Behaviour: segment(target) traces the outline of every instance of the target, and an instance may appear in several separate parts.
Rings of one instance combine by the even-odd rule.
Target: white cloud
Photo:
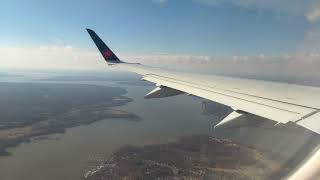
[[[263,54],[252,56],[235,56],[228,58],[223,58],[207,56],[184,54],[153,53],[145,54],[119,53],[119,57],[125,61],[132,62],[140,62],[144,64],[181,70],[191,72],[229,75],[252,78],[272,80],[279,80],[294,83],[320,85],[320,72],[318,69],[320,66],[320,53],[312,52],[314,53],[287,54],[282,56],[270,56]],[[106,64],[100,54],[95,50],[85,50],[76,48],[69,46],[43,46],[39,47],[29,47],[25,48],[21,47],[0,48],[0,68],[39,69],[52,69],[59,70],[63,69],[84,70],[107,70]]]
[[[311,11],[306,13],[306,17],[310,22],[314,22],[320,19],[320,7],[319,7],[317,8],[316,8]]]
[[[30,47],[0,47],[0,68],[9,68],[32,69],[102,69],[105,67],[105,63],[101,59],[98,53],[96,52],[85,50],[81,50],[68,45],[64,46],[52,46]]]
[[[176,69],[189,72],[216,74],[229,75],[239,77],[253,78],[260,79],[280,81],[309,85],[313,85],[320,86],[320,72],[317,67],[320,67],[320,53],[312,53],[288,54],[281,56],[273,56],[262,54],[254,56],[234,56],[227,58],[223,58],[207,56],[202,56],[182,54],[176,54],[156,53],[154,54],[120,54],[125,59],[134,59],[130,62],[140,62],[144,64],[163,67],[171,69]]]

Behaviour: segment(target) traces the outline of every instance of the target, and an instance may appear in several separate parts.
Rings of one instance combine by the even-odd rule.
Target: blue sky
[[[301,46],[306,34],[315,23],[309,21],[305,16],[305,12],[293,12],[289,9],[292,4],[287,4],[289,10],[274,7],[262,8],[263,4],[258,6],[242,6],[231,0],[222,1],[190,0],[97,0],[84,1],[72,0],[57,0],[53,1],[45,0],[38,1],[2,0],[0,8],[0,40],[0,46],[26,46],[30,45],[37,46],[55,44],[67,44],[79,48],[93,48],[84,29],[87,27],[95,29],[115,50],[133,53],[163,52],[170,53],[186,53],[200,55],[209,55],[222,56],[265,53],[274,54],[295,52]]]
[[[315,61],[320,62],[320,0],[314,0],[158,0],[92,0],[88,1],[70,0],[0,0],[0,68],[75,69],[104,69],[105,65],[84,28],[92,28],[104,39],[120,58],[130,61],[146,63],[153,61],[157,64],[188,62],[204,64],[222,59],[223,64],[226,58],[232,64],[227,66],[232,68],[239,67],[239,61],[246,67],[256,67],[247,65],[258,63],[258,67],[276,60],[289,64],[284,66],[301,68],[300,61],[311,62]],[[312,63],[305,69],[314,67]],[[273,67],[279,67],[275,62]],[[215,63],[214,67],[219,67]]]

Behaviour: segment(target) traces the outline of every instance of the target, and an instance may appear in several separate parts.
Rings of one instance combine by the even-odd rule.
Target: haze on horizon
[[[33,2],[13,0],[9,1],[3,0],[0,9],[1,22],[0,45],[0,69],[19,69],[88,70],[105,70],[106,66],[84,29],[88,27],[96,30],[101,36],[121,58],[131,62],[140,62],[151,65],[213,73],[250,76],[254,75],[280,77],[292,77],[302,80],[319,77],[320,53],[320,3],[316,0],[298,1],[300,0],[286,1],[272,0],[268,1],[252,0],[245,1],[237,0],[189,0],[185,1],[163,0],[144,0],[140,1],[110,0],[96,0],[87,2],[69,1],[41,1]]]

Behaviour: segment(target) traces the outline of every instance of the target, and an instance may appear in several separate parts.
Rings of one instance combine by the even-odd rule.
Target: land
[[[9,147],[15,146],[23,142],[29,142],[31,138],[42,135],[46,135],[56,133],[64,133],[68,128],[91,123],[101,120],[114,118],[125,119],[131,121],[137,121],[141,120],[138,116],[132,113],[116,109],[116,107],[124,105],[132,100],[124,96],[126,90],[119,88],[90,85],[51,84],[35,83],[0,83],[0,103],[1,107],[0,112],[0,155],[10,155],[6,150]]]
[[[265,153],[254,148],[236,143],[226,139],[220,139],[205,135],[195,135],[193,136],[183,137],[178,141],[173,143],[154,145],[149,145],[141,147],[127,145],[115,152],[104,162],[94,169],[86,173],[83,178],[87,180],[100,180],[104,179],[123,180],[154,179],[159,179],[163,180],[168,179],[184,180],[199,179],[235,179],[239,180],[262,179],[277,179],[281,176],[279,172],[288,172],[289,169],[284,168],[282,164],[268,157]]]

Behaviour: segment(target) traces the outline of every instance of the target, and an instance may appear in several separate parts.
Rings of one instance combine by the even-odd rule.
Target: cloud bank
[[[127,55],[127,58],[135,59],[142,63],[154,66],[159,66],[171,69],[176,69],[189,72],[225,75],[238,77],[259,79],[292,83],[307,85],[320,86],[320,72],[318,69],[320,66],[320,54],[316,53],[300,53],[302,54],[297,54],[277,56],[270,56],[262,54],[254,56],[237,56],[222,58],[207,56],[201,56],[181,54],[159,54],[137,55]]]
[[[29,69],[71,69],[80,70],[103,69],[107,65],[101,61],[98,53],[92,51],[73,48],[72,46],[65,45],[67,46],[52,46],[30,47],[0,47],[0,68],[6,69],[10,68]]]
[[[185,54],[151,53],[147,54],[118,53],[120,58],[129,62],[140,62],[144,64],[172,69],[176,69],[184,71],[209,74],[217,74],[249,78],[261,79],[311,85],[320,85],[320,53],[305,53],[277,56],[270,56],[261,54],[254,56],[234,56],[227,58],[223,58],[208,56],[204,56]],[[36,69],[67,70],[107,70],[108,68],[101,56],[96,50],[86,50],[70,47],[72,46],[43,46],[41,47],[34,47],[24,48],[18,47],[4,48],[0,48],[0,68],[3,69]]]

